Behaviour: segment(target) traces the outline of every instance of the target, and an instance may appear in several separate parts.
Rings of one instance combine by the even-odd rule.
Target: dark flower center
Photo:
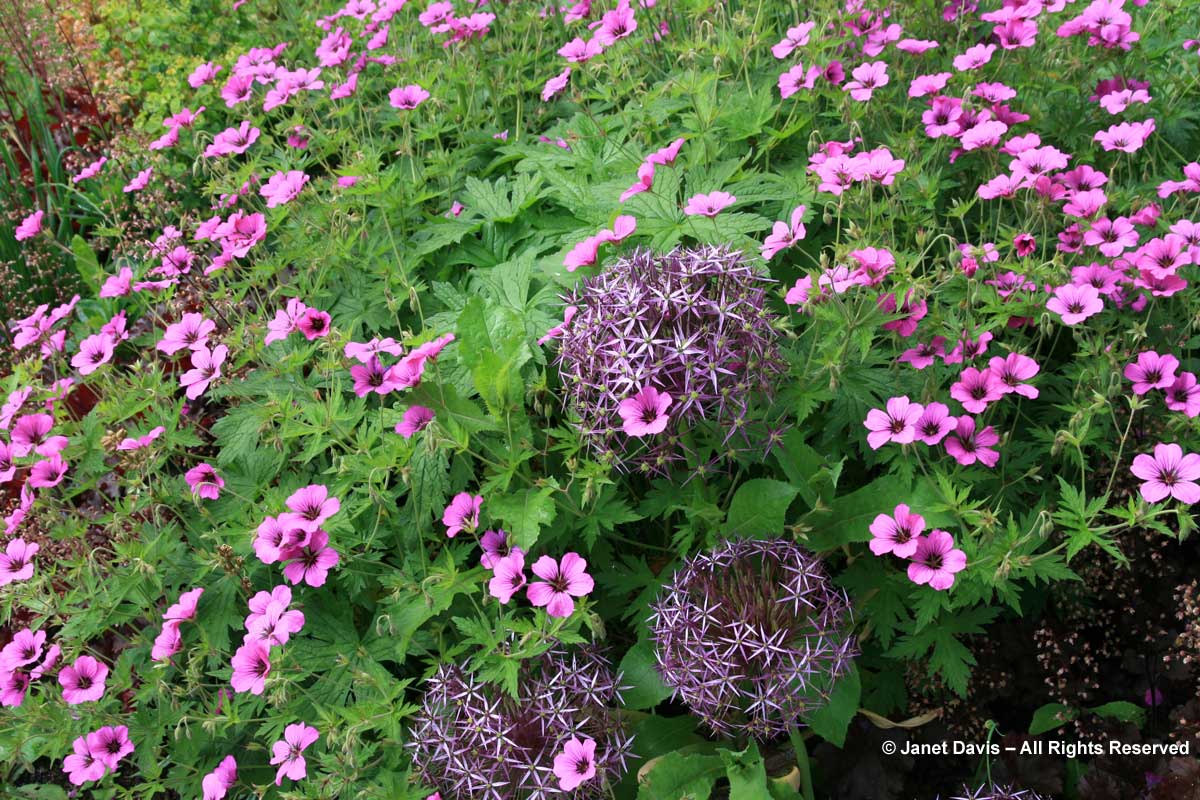
[[[81,689],[88,689],[92,684],[92,680],[90,676],[84,675],[80,675],[78,678],[78,687]]]

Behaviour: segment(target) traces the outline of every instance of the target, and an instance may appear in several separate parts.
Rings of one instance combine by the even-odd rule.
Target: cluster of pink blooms
[[[30,685],[54,668],[61,654],[61,649],[57,644],[45,649],[46,631],[36,631],[26,628],[16,632],[11,641],[0,650],[0,707],[16,707],[22,705]]]
[[[935,529],[926,535],[921,535],[926,526],[924,518],[912,512],[907,504],[900,504],[895,507],[892,515],[878,514],[869,528],[872,538],[869,544],[871,552],[878,557],[890,553],[899,558],[909,560],[907,572],[910,580],[919,585],[927,585],[936,590],[946,590],[954,584],[956,574],[967,566],[965,552],[954,547],[953,537],[944,530]]]
[[[285,645],[292,635],[302,630],[306,619],[301,611],[290,608],[292,601],[292,591],[287,585],[278,585],[271,592],[259,591],[249,602],[249,614],[245,619],[246,632],[242,644],[233,656],[231,685],[235,692],[248,692],[258,696],[265,690],[265,681],[271,670],[271,647]]]
[[[55,354],[63,352],[67,333],[58,325],[70,315],[81,298],[75,294],[71,300],[52,309],[46,304],[39,305],[31,314],[24,318],[10,320],[8,326],[12,334],[12,346],[18,351],[35,344],[39,346],[41,356],[48,359]]]
[[[24,521],[36,498],[35,490],[53,488],[62,482],[71,467],[61,454],[70,444],[68,437],[54,434],[55,419],[52,413],[28,413],[19,415],[32,393],[32,387],[27,386],[12,391],[0,411],[0,484],[16,480],[19,471],[25,472],[24,479],[20,486],[19,503],[2,519],[4,536],[13,537]],[[0,554],[0,585],[29,579],[33,573],[33,556],[39,551],[39,545],[14,537]],[[53,412],[57,403],[65,397],[73,384],[72,379],[62,379],[57,382],[44,402],[45,411]]]
[[[287,303],[286,308],[277,312],[275,318],[267,323],[268,332],[264,340],[264,345],[269,345],[273,342],[287,339],[292,333],[299,331],[310,341],[327,336],[330,332],[331,318],[328,313],[308,306],[296,298],[290,298]]]
[[[968,413],[957,417],[950,415],[948,406],[938,401],[923,405],[911,402],[906,395],[888,399],[885,410],[872,408],[863,424],[869,431],[868,444],[874,450],[889,442],[908,444],[918,440],[931,447],[940,444],[960,465],[969,466],[978,462],[990,468],[999,461],[999,453],[993,446],[998,444],[1000,437],[991,425],[978,429],[975,418]]]
[[[842,142],[834,141],[824,143],[819,150],[810,156],[808,169],[819,178],[818,190],[839,196],[853,185],[870,181],[885,186],[892,186],[897,175],[904,169],[905,161],[894,156],[888,148],[883,146],[867,151],[854,152],[858,142],[857,138]]]
[[[854,287],[879,287],[895,266],[895,257],[885,248],[866,247],[851,251],[848,255],[855,265],[839,264],[826,268],[815,278],[810,274],[803,275],[785,295],[785,303],[800,306],[802,310],[809,310],[810,304],[817,303],[836,295],[844,294]],[[884,323],[885,330],[895,330],[904,336],[911,336],[916,329],[917,323],[927,314],[927,303],[923,300],[913,300],[907,294],[900,307],[904,318]],[[897,313],[897,302],[894,294],[886,293],[877,297],[877,304],[888,313]],[[773,242],[769,236],[767,242]]]
[[[685,140],[683,138],[679,138],[648,156],[637,169],[637,180],[619,196],[619,200],[622,204],[635,195],[652,190],[656,167],[673,165]]]
[[[544,607],[549,617],[564,618],[571,616],[575,608],[575,598],[587,596],[594,588],[594,581],[586,571],[587,562],[576,553],[568,552],[558,561],[547,555],[540,557],[531,567],[534,574],[543,580],[528,583],[525,573],[525,553],[518,547],[510,547],[505,530],[486,531],[480,541],[484,551],[480,564],[494,573],[488,584],[489,593],[505,606],[524,587],[527,598],[533,607]]]
[[[560,48],[557,53],[570,64],[583,64],[600,55],[604,50],[634,33],[639,25],[629,0],[618,0],[617,5],[602,15],[600,20],[589,26],[593,33],[591,38],[575,37]],[[573,69],[568,66],[559,73],[545,82],[541,95],[542,101],[549,101],[567,87]],[[578,4],[564,16],[568,23],[590,13],[590,0]]]
[[[297,490],[285,501],[289,510],[274,517],[268,516],[258,527],[253,547],[258,558],[265,564],[284,562],[284,577],[294,585],[304,583],[312,587],[324,586],[329,570],[339,563],[339,553],[329,546],[329,534],[320,526],[341,509],[339,498],[330,496],[326,486],[315,484]]]
[[[134,745],[129,739],[127,726],[106,726],[74,740],[72,748],[74,752],[64,759],[63,769],[71,783],[76,786],[103,778],[110,770],[116,772],[119,768],[120,760],[134,751]]]
[[[1123,376],[1132,382],[1132,390],[1135,395],[1142,396],[1153,390],[1162,389],[1165,393],[1165,404],[1168,409],[1182,413],[1192,419],[1200,414],[1200,390],[1195,373],[1183,371],[1177,373],[1180,363],[1176,357],[1170,354],[1161,355],[1154,351],[1144,351],[1138,354],[1135,361],[1126,365]]]
[[[406,355],[402,346],[391,338],[381,339],[376,338],[366,343],[350,342],[344,347],[345,357],[358,362],[349,369],[354,385],[354,392],[359,397],[365,397],[373,393],[383,396],[395,391],[410,389],[418,385],[423,378],[426,365],[436,361],[444,348],[455,339],[454,334],[446,334],[413,348]],[[407,438],[433,420],[431,411],[418,406],[416,411],[410,410],[411,416],[406,412],[406,420],[397,425],[396,430]],[[389,355],[399,360],[394,364],[386,367],[380,359],[380,355]]]

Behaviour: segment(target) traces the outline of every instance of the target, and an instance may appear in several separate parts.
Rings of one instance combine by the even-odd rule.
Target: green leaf
[[[1058,728],[1065,723],[1075,719],[1078,715],[1078,711],[1061,703],[1051,703],[1042,706],[1035,711],[1029,729],[1030,735],[1038,735]]]
[[[558,486],[548,486],[543,488],[529,488],[513,494],[493,499],[484,507],[491,516],[502,521],[510,535],[512,544],[529,553],[536,542],[542,527],[554,521],[557,510],[552,496]]]
[[[745,750],[737,752],[721,748],[718,752],[726,768],[726,774],[730,785],[729,800],[758,800],[769,795],[766,772],[762,757],[755,743],[751,742]]]
[[[697,719],[689,715],[675,717],[663,717],[651,714],[636,726],[633,749],[642,759],[651,759],[681,748],[702,743],[704,739],[696,733]]]
[[[582,534],[589,548],[594,545],[602,532],[613,531],[617,525],[640,520],[643,516],[633,510],[625,500],[617,496],[613,487],[605,487],[593,507],[588,510],[583,520]]]
[[[101,282],[102,272],[97,256],[89,244],[80,236],[76,234],[71,239],[71,249],[75,257],[75,267],[85,284],[94,291],[98,291]]]
[[[731,501],[723,532],[743,537],[751,537],[763,534],[778,534],[785,525],[786,512],[799,490],[787,483],[768,479],[752,479],[739,487]]]
[[[653,647],[649,640],[642,640],[629,649],[621,661],[619,667],[623,685],[630,687],[621,693],[626,708],[641,710],[652,708],[670,696],[672,692],[664,683],[658,669]]]
[[[664,756],[652,765],[645,776],[645,781],[639,786],[638,800],[705,800],[710,796],[714,783],[725,773],[724,761],[716,755],[686,754],[674,752]]]
[[[861,678],[856,666],[852,665],[849,673],[839,678],[833,687],[827,703],[810,716],[808,723],[812,730],[826,740],[840,748],[844,746],[849,725],[860,705],[862,691]]]
[[[1126,701],[1115,701],[1088,709],[1092,713],[1105,718],[1115,719],[1120,721],[1133,723],[1140,727],[1145,721],[1145,710],[1141,707]]]

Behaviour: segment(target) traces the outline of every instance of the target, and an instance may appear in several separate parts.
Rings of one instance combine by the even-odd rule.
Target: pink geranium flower
[[[1119,123],[1111,126],[1107,129],[1096,133],[1093,140],[1100,143],[1105,151],[1117,150],[1128,153],[1136,152],[1144,145],[1149,136],[1155,129],[1155,121],[1153,117],[1141,122],[1131,122]]]
[[[966,71],[976,69],[988,63],[998,47],[993,44],[979,44],[969,48],[962,54],[955,56],[952,63],[957,71]]]
[[[13,583],[27,580],[32,577],[34,570],[33,556],[41,549],[38,543],[28,543],[19,538],[14,538],[8,542],[4,551],[0,553],[0,587]]]
[[[924,518],[919,515],[911,513],[908,505],[900,504],[895,507],[893,515],[881,514],[877,515],[869,528],[873,538],[868,546],[874,555],[880,556],[890,552],[901,558],[908,558],[916,552],[919,537],[925,526]]]
[[[772,233],[766,237],[763,243],[761,253],[764,260],[770,260],[777,253],[794,245],[806,236],[806,229],[802,219],[806,211],[806,205],[801,205],[792,210],[789,224],[778,220],[773,225]]]
[[[240,123],[239,127],[230,127],[215,135],[213,141],[204,151],[203,156],[207,158],[213,158],[246,152],[258,139],[261,133],[260,129],[251,125],[250,121],[246,120]]]
[[[570,792],[586,781],[594,777],[596,773],[596,763],[595,756],[596,742],[589,738],[582,741],[575,736],[564,744],[564,750],[555,756],[553,764],[554,775],[559,778],[559,787],[564,792]]]
[[[214,500],[219,498],[220,490],[225,486],[224,481],[217,473],[213,466],[205,462],[194,467],[185,473],[185,479],[193,495],[199,498]]]
[[[204,777],[202,781],[203,800],[222,800],[237,781],[237,764],[234,756],[228,754],[215,769]]]
[[[655,174],[655,164],[650,162],[645,162],[639,166],[637,173],[637,180],[624,192],[619,196],[619,202],[623,203],[631,197],[637,194],[648,191],[652,188]]]
[[[689,216],[700,215],[712,218],[716,216],[724,209],[736,201],[736,196],[723,191],[717,191],[706,194],[697,194],[689,198],[684,208],[684,213]]]
[[[45,631],[36,631],[26,628],[17,632],[9,643],[0,650],[0,670],[15,670],[29,665],[37,661],[42,655],[47,635]]]
[[[39,461],[31,469],[27,483],[30,488],[49,488],[58,485],[64,478],[70,466],[56,453],[49,458]]]
[[[128,736],[128,727],[123,726],[107,726],[99,729],[88,735],[87,739],[89,750],[111,770],[116,771],[121,758],[135,750],[134,746]]]
[[[224,68],[211,62],[209,62],[198,65],[188,77],[188,84],[193,88],[197,89],[215,79],[216,75]]]
[[[955,429],[957,421],[955,417],[950,415],[948,406],[939,402],[932,402],[925,405],[920,416],[915,423],[915,438],[930,446],[938,445],[950,431]]]
[[[569,66],[557,75],[547,80],[541,93],[541,99],[545,102],[547,102],[564,90],[568,84],[572,71]]]
[[[1135,395],[1141,396],[1154,389],[1167,389],[1175,383],[1177,370],[1180,362],[1175,356],[1169,354],[1161,355],[1153,351],[1145,351],[1138,354],[1136,361],[1126,365],[1123,375],[1133,383],[1132,389]]]
[[[308,310],[307,306],[297,298],[290,298],[285,309],[277,312],[275,318],[268,323],[268,333],[264,340],[264,344],[268,345],[275,341],[286,339],[291,333],[295,331],[300,320]]]
[[[936,359],[945,357],[945,348],[946,336],[936,336],[928,343],[920,343],[916,346],[905,351],[897,358],[898,362],[911,364],[912,367],[918,370],[922,370],[933,364]]]
[[[988,369],[996,379],[1001,392],[1005,394],[1015,393],[1027,398],[1036,399],[1039,395],[1039,390],[1025,383],[1037,374],[1040,368],[1036,361],[1029,357],[1019,353],[1013,352],[1002,358],[997,356],[990,359]]]
[[[913,442],[916,434],[915,423],[924,410],[920,404],[911,403],[907,396],[891,397],[886,404],[886,410],[874,409],[869,411],[863,425],[870,431],[867,438],[869,446],[874,450],[889,442],[904,444]]]
[[[186,387],[186,395],[188,399],[194,400],[206,391],[210,383],[222,374],[221,367],[228,353],[228,347],[222,343],[210,351],[206,346],[193,349],[191,353],[191,362],[192,368],[184,373],[180,379],[181,386]]]
[[[45,212],[39,209],[25,217],[15,230],[14,236],[17,241],[23,241],[31,238],[37,235],[42,229],[44,216]]]
[[[1097,288],[1086,284],[1080,286],[1069,284],[1054,289],[1052,297],[1047,302],[1046,306],[1048,310],[1060,316],[1065,325],[1074,325],[1102,311],[1104,306]]]
[[[67,704],[72,705],[98,700],[102,698],[106,688],[105,683],[109,670],[105,664],[88,655],[82,655],[72,664],[61,669],[58,675],[58,681],[63,688],[63,699]]]
[[[403,110],[411,110],[416,108],[430,97],[430,93],[418,84],[411,84],[405,86],[392,89],[389,94],[389,103],[392,107]]]
[[[927,584],[932,588],[939,591],[948,589],[955,581],[955,574],[966,568],[966,556],[963,551],[955,548],[953,540],[948,532],[935,528],[926,536],[921,537],[918,542],[916,551],[908,568],[908,576],[911,581],[919,585]]]
[[[297,321],[296,328],[310,341],[327,336],[330,332],[331,317],[328,313],[312,308],[307,308]]]
[[[454,538],[463,529],[473,533],[479,522],[479,515],[483,500],[483,496],[473,495],[467,492],[463,492],[456,495],[445,509],[442,520],[447,528],[446,535],[450,538]]]
[[[272,746],[272,757],[269,763],[279,765],[274,783],[279,787],[284,777],[299,781],[307,776],[306,763],[303,752],[319,738],[319,730],[304,723],[289,724],[285,729],[283,739],[275,742]]]
[[[543,336],[538,339],[537,344],[540,346],[553,339],[558,338],[564,335],[572,320],[578,312],[578,306],[571,305],[564,308],[564,318],[562,322],[550,328]]]
[[[1170,410],[1181,412],[1191,419],[1200,415],[1200,386],[1197,381],[1196,375],[1190,372],[1183,372],[1178,374],[1173,384],[1166,389],[1166,405]]]
[[[128,182],[123,188],[123,192],[128,193],[133,193],[138,192],[144,189],[148,186],[153,173],[153,166],[138,172],[135,177]]]
[[[484,552],[480,560],[481,566],[494,570],[497,563],[511,552],[520,552],[519,548],[511,548],[507,538],[507,533],[503,530],[489,531],[485,532],[481,538],[480,545]]]
[[[886,62],[876,61],[862,64],[855,68],[851,73],[853,80],[846,83],[842,88],[850,93],[851,98],[857,101],[864,102],[871,100],[874,90],[889,83],[889,79]]]
[[[291,510],[281,515],[279,521],[286,528],[298,528],[310,533],[316,531],[323,523],[340,510],[340,500],[329,495],[328,489],[325,485],[313,484],[297,490],[287,498],[286,505]]]
[[[63,770],[72,785],[79,786],[88,782],[100,780],[107,773],[107,768],[104,762],[89,748],[87,736],[78,736],[73,743],[73,753],[64,759]]]
[[[673,164],[676,159],[685,140],[681,137],[674,140],[668,145],[656,151],[646,158],[646,163],[653,165],[661,165],[668,166]]]
[[[87,337],[81,341],[79,352],[71,359],[71,365],[77,369],[81,375],[88,375],[95,371],[101,366],[110,361],[114,353],[114,343],[109,335],[102,333],[98,333]]]
[[[259,190],[260,195],[266,199],[268,208],[272,208],[289,202],[297,196],[311,177],[299,170],[292,170],[285,173],[281,171],[274,174],[268,180]]]
[[[286,549],[280,553],[280,560],[287,562],[284,567],[284,574],[288,581],[295,585],[303,582],[312,587],[317,588],[323,586],[327,579],[329,570],[339,563],[340,556],[334,549],[328,546],[329,536],[324,530],[318,529],[313,532],[304,546]]]
[[[530,584],[527,591],[527,597],[535,607],[545,607],[548,614],[552,617],[565,618],[573,613],[575,605],[573,597],[584,597],[594,589],[593,579],[586,572],[587,562],[574,552],[567,552],[558,563],[551,556],[542,556],[532,567],[533,572],[544,580]]]
[[[14,426],[10,435],[10,441],[13,455],[22,458],[39,448],[46,440],[54,424],[54,418],[48,414],[28,414],[19,418]]]
[[[990,369],[979,370],[973,367],[967,367],[961,374],[958,381],[952,384],[950,392],[951,397],[960,401],[964,409],[972,413],[980,413],[986,409],[987,405],[1001,398],[1004,393],[1003,388]]]
[[[771,50],[776,59],[785,59],[797,48],[808,44],[810,34],[816,23],[808,21],[788,29],[784,38],[779,42],[772,46]]]
[[[167,327],[163,337],[156,345],[157,349],[167,354],[173,354],[182,349],[198,350],[203,348],[207,348],[208,338],[216,329],[216,323],[206,319],[199,313],[184,313],[179,322],[171,324]]]
[[[666,411],[674,399],[665,392],[661,392],[652,386],[642,387],[635,395],[621,401],[618,407],[618,414],[623,420],[623,431],[630,436],[639,437],[660,433],[665,429],[669,421],[669,417]]]
[[[395,427],[395,432],[408,439],[429,425],[434,420],[434,413],[432,409],[417,404],[406,409],[402,419]]]
[[[255,695],[261,695],[265,688],[265,680],[271,669],[269,646],[260,641],[252,639],[246,642],[237,650],[232,659],[232,669],[231,685],[235,692],[249,692]]]
[[[525,586],[527,581],[524,571],[525,565],[524,554],[517,548],[508,555],[493,562],[494,573],[488,585],[489,593],[503,604],[507,604],[515,593]]]
[[[1143,499],[1151,503],[1159,502],[1169,496],[1185,504],[1193,504],[1200,500],[1200,485],[1196,484],[1200,476],[1200,455],[1193,453],[1184,454],[1181,447],[1174,443],[1158,443],[1155,447],[1153,456],[1141,453],[1135,457],[1130,469],[1132,473],[1143,481],[1139,491]]]
[[[964,415],[957,418],[953,433],[944,440],[944,448],[960,465],[967,466],[979,462],[990,468],[995,466],[999,459],[999,452],[991,447],[999,442],[999,436],[991,425],[977,431],[975,419],[969,415]]]
[[[596,32],[595,37],[605,47],[611,46],[616,42],[631,35],[638,27],[633,10],[630,5],[629,0],[620,0],[615,8],[606,12],[602,16],[599,28]]]
[[[821,75],[821,69],[817,66],[811,66],[806,70],[802,63],[798,63],[779,76],[777,84],[780,92],[781,99],[786,99],[796,94],[802,89],[812,89],[815,85],[816,81]]]

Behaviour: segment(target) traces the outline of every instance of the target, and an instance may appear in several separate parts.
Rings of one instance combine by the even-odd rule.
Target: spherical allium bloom
[[[661,256],[642,249],[582,284],[565,302],[579,309],[563,332],[557,364],[564,384],[564,403],[579,417],[579,430],[593,454],[622,468],[627,460],[639,460],[645,469],[662,470],[667,461],[680,457],[678,434],[706,424],[728,446],[736,435],[749,447],[758,447],[750,417],[755,397],[773,395],[775,379],[784,368],[766,299],[769,280],[744,261],[740,253],[716,246],[676,250]],[[646,386],[671,397],[668,419],[662,431],[641,439],[625,434],[621,406]]]
[[[668,686],[719,736],[745,732],[761,740],[781,735],[826,703],[834,683],[849,670],[857,649],[851,632],[852,614],[845,594],[834,588],[819,559],[793,542],[782,540],[731,540],[688,560],[661,593],[650,622],[659,670]]]
[[[959,793],[948,800],[1050,800],[1031,790],[1019,790],[1010,785],[986,784],[973,789],[964,784]]]
[[[437,787],[445,800],[544,800],[562,794],[553,763],[572,739],[595,741],[595,774],[570,793],[571,798],[601,798],[624,776],[632,742],[616,710],[622,703],[619,681],[607,661],[592,648],[580,648],[572,651],[558,650],[521,662],[517,698],[511,697],[502,687],[484,682],[457,664],[443,664],[429,680],[421,711],[416,715],[408,745],[423,783]]]
[[[1185,504],[1194,504],[1200,500],[1200,455],[1193,453],[1184,454],[1181,447],[1174,443],[1158,443],[1155,447],[1153,456],[1143,453],[1135,457],[1130,469],[1133,474],[1144,482],[1138,490],[1146,502],[1155,503],[1171,497]]]

